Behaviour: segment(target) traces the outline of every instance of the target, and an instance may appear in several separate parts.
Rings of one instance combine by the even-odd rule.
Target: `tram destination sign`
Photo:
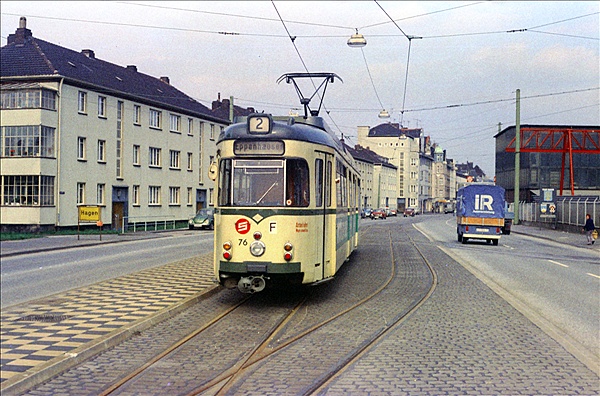
[[[283,141],[247,141],[242,140],[234,142],[234,155],[283,155],[285,151],[285,146]]]

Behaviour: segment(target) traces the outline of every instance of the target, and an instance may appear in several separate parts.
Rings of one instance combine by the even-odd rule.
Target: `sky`
[[[278,115],[302,111],[294,86],[276,80],[285,73],[310,72],[333,72],[342,79],[327,86],[321,114],[332,129],[350,145],[357,144],[357,127],[393,122],[409,128],[419,127],[457,163],[474,162],[490,177],[494,176],[495,133],[516,123],[516,90],[520,90],[520,124],[563,125],[600,125],[600,20],[600,1],[488,1],[482,2],[440,1],[195,1],[141,2],[47,1],[39,2],[3,0],[1,10],[2,46],[18,26],[20,16],[27,16],[27,26],[36,37],[73,50],[93,49],[97,58],[123,66],[136,64],[138,71],[155,77],[168,76],[172,85],[209,107],[220,93],[221,99],[233,97],[235,104]],[[367,45],[361,48],[350,48],[346,42],[356,31],[365,37]],[[304,96],[310,97],[314,90],[308,79],[301,86]],[[390,118],[381,120],[378,116],[383,108],[391,114]],[[318,107],[319,96],[311,100],[311,108]]]

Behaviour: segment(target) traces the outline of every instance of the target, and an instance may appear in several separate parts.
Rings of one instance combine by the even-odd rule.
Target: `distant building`
[[[592,195],[596,196],[600,194],[600,153],[598,149],[600,133],[600,126],[540,125],[521,125],[522,132],[527,131],[526,137],[530,137],[528,147],[534,147],[534,143],[541,145],[539,152],[520,152],[520,201],[532,202],[535,196],[544,188],[555,188],[558,194],[560,187],[560,181],[562,176],[564,190],[562,195],[571,195],[570,186],[571,180],[569,154],[565,151],[564,158],[565,169],[562,169],[563,153],[557,151],[567,147],[567,139],[560,138],[560,134],[551,137],[550,131],[565,131],[570,130],[572,134],[573,174],[574,195]],[[506,151],[516,134],[516,126],[509,126],[495,136],[496,142],[496,183],[505,188],[508,202],[514,202],[515,164],[515,153]],[[577,153],[578,147],[586,147],[590,153]],[[534,139],[535,130],[543,132]],[[588,135],[584,135],[584,131],[595,131]]]
[[[453,160],[446,157],[446,151],[441,147],[436,145],[435,147],[432,147],[433,158],[432,199],[432,205],[431,210],[435,212],[442,212],[446,203],[455,201],[457,186],[457,172]]]
[[[347,151],[351,154],[360,173],[361,177],[361,198],[362,196],[361,208],[396,208],[396,204],[395,200],[396,194],[396,179],[397,167],[388,162],[387,159],[368,149],[358,145],[353,148],[345,145]]]
[[[8,37],[7,45],[1,48],[1,121],[0,162],[1,172],[0,205],[3,230],[29,230],[78,225],[78,206],[92,205],[101,207],[101,222],[118,229],[123,221],[164,220],[184,220],[193,215],[198,208],[213,205],[213,182],[207,178],[207,170],[215,155],[215,139],[229,121],[214,115],[211,110],[171,85],[168,77],[156,78],[142,73],[133,65],[122,67],[97,58],[93,50],[74,51],[34,37],[27,27],[25,18],[21,18],[19,29]]]
[[[486,175],[482,169],[479,166],[467,161],[467,163],[463,164],[456,164],[456,169],[457,173],[464,175],[468,178],[470,175],[473,180],[471,181],[477,182],[481,182],[486,181]]]
[[[421,164],[420,157],[424,144],[421,139],[425,139],[421,128],[410,129],[402,127],[397,123],[384,123],[371,128],[367,126],[358,126],[358,144],[374,151],[379,155],[387,159],[392,165],[397,166],[395,203],[397,210],[403,210],[408,206],[419,210],[420,204],[419,189],[419,176]]]

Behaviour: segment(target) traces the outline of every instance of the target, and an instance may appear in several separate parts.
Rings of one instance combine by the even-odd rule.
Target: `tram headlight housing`
[[[266,245],[261,241],[257,240],[253,242],[252,242],[250,246],[250,251],[253,256],[258,257],[262,256],[266,249]]]
[[[284,260],[289,261],[293,258],[292,249],[293,251],[293,246],[290,242],[286,242],[284,245]]]

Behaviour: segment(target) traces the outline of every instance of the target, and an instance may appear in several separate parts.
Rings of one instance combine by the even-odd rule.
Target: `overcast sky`
[[[100,59],[123,66],[136,65],[139,71],[156,77],[169,76],[171,84],[209,107],[220,92],[222,98],[233,96],[236,104],[282,116],[301,106],[292,85],[275,83],[282,74],[294,72],[334,72],[342,78],[327,88],[322,115],[339,137],[342,133],[349,144],[356,144],[357,126],[375,126],[383,122],[399,122],[406,127],[420,127],[458,163],[470,161],[480,166],[489,177],[494,175],[495,136],[500,122],[503,128],[515,124],[515,91],[521,89],[521,124],[600,125],[599,21],[600,1],[463,2],[341,1],[296,2],[292,1],[105,2],[3,1],[1,11],[2,46],[18,26],[19,17],[24,16],[35,37],[75,50],[92,49]],[[348,47],[346,41],[357,30],[367,39],[367,45],[361,49]],[[377,118],[382,108],[390,112],[391,118],[384,120]],[[312,96],[312,87],[304,86],[304,95]],[[318,106],[316,97],[310,107]]]

